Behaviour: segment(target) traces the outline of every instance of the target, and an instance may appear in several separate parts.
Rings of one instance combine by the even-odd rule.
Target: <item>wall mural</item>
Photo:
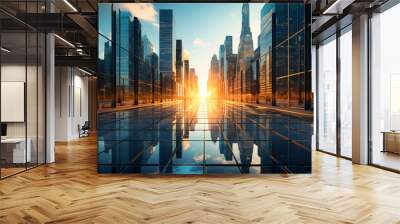
[[[311,90],[311,34],[310,29],[311,15],[309,5],[297,3],[148,3],[100,3],[98,13],[99,26],[98,53],[98,173],[190,174],[253,174],[276,173],[311,173],[311,137],[313,133],[313,98]]]

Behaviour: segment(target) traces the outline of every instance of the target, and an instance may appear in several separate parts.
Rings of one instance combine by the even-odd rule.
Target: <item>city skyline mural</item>
[[[98,57],[98,171],[102,173],[197,174],[230,173],[311,173],[312,106],[310,53],[309,6],[297,3],[218,3],[99,3],[98,21],[99,30]]]

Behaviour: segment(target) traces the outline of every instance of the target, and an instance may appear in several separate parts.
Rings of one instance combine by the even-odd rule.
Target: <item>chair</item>
[[[78,127],[79,138],[84,137],[88,137],[89,135],[90,125],[89,121],[85,121],[84,125],[80,126],[79,124]]]

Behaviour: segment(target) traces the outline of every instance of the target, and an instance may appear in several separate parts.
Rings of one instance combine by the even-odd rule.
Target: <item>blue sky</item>
[[[233,52],[237,52],[241,28],[241,3],[223,3],[219,4],[213,3],[139,3],[120,3],[113,6],[132,12],[130,13],[139,18],[142,24],[142,35],[146,34],[154,46],[158,55],[158,19],[159,9],[172,9],[174,14],[175,26],[175,39],[182,39],[183,47],[190,62],[190,67],[196,68],[196,72],[199,77],[200,86],[203,92],[207,81],[208,72],[212,55],[216,53],[218,57],[219,44],[222,44],[226,35],[233,35]],[[250,26],[253,35],[254,47],[257,47],[257,37],[260,31],[260,11],[265,3],[250,3]],[[110,21],[107,15],[99,18],[100,24],[104,21]],[[101,34],[108,35],[108,30],[103,30],[99,24]],[[99,9],[100,15],[103,15],[101,9]]]

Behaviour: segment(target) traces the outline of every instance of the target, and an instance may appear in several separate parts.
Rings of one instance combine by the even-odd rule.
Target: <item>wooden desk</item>
[[[1,141],[2,153],[1,151],[2,158],[6,160],[6,163],[20,164],[21,163],[31,162],[31,139],[19,138],[7,138],[5,139],[1,139]],[[27,145],[27,147],[24,146]]]
[[[383,133],[383,152],[390,152],[398,154],[400,154],[400,131],[389,131],[385,132],[381,132]]]

